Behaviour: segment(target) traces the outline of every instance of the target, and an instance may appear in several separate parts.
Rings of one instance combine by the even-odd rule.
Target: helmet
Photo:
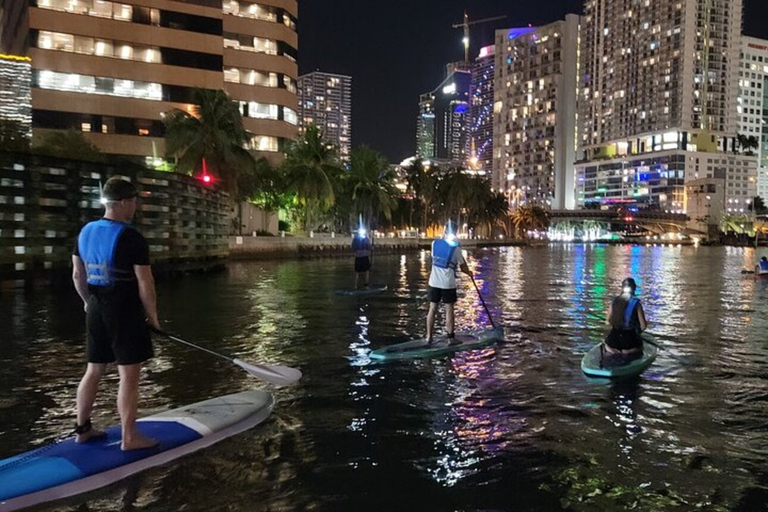
[[[458,230],[457,227],[456,223],[455,223],[451,220],[450,220],[445,224],[444,228],[446,236],[447,235],[456,235]]]
[[[637,286],[637,285],[634,279],[630,277],[623,280],[622,285],[623,291],[626,292],[634,294],[636,290]]]

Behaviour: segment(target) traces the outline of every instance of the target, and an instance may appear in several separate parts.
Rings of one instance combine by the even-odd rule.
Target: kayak
[[[374,359],[383,360],[392,360],[434,357],[462,351],[480,348],[503,339],[503,330],[500,326],[494,329],[465,332],[458,332],[453,340],[455,344],[450,344],[447,338],[434,339],[431,345],[424,338],[396,344],[372,351],[369,356]]]
[[[602,343],[600,343],[594,347],[582,358],[581,367],[584,373],[590,376],[612,378],[638,375],[648,368],[655,359],[657,355],[658,348],[654,343],[653,337],[646,333],[641,334],[644,341],[642,356],[629,362],[625,362],[619,357],[610,357],[606,354],[603,354]]]
[[[348,290],[338,290],[336,293],[339,295],[351,296],[375,294],[384,291],[388,289],[388,285],[374,285],[367,288]]]
[[[148,468],[165,463],[215,443],[223,439],[253,427],[266,419],[274,406],[273,394],[264,391],[252,390],[207,400],[139,419],[137,423],[141,433],[159,441],[159,445],[153,448],[124,452],[120,449],[121,432],[120,425],[108,428],[106,438],[79,444],[72,438],[58,442],[0,461],[0,510],[5,512],[79,494],[106,486]]]

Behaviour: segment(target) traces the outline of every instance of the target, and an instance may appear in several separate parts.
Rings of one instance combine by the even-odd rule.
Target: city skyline
[[[383,3],[374,19],[367,16],[363,5],[349,0],[339,0],[331,6],[300,2],[299,50],[299,74],[317,70],[353,76],[356,85],[353,97],[355,144],[366,144],[380,151],[392,161],[397,162],[415,153],[416,125],[419,96],[432,88],[444,78],[445,66],[448,62],[462,60],[461,32],[451,26],[460,22],[465,8],[469,11],[470,21],[499,16],[507,18],[472,26],[470,59],[474,59],[481,46],[493,45],[495,30],[530,25],[539,26],[563,19],[567,13],[583,14],[583,0],[544,0],[535,4],[520,4],[513,6],[499,0],[489,0],[477,5],[451,0],[440,2],[429,0],[411,6],[407,17],[400,9]],[[768,26],[761,26],[761,21],[768,17],[768,5],[755,0],[744,0],[744,35],[768,39]],[[320,18],[324,23],[313,23]]]

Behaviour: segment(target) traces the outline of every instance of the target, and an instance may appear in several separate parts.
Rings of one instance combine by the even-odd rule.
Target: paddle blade
[[[302,376],[301,371],[295,368],[277,365],[260,365],[250,364],[236,358],[231,361],[245,370],[252,375],[265,381],[278,386],[283,386],[292,384],[298,381]]]

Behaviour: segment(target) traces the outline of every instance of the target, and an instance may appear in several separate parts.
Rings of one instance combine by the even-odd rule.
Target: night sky
[[[299,70],[301,74],[316,70],[349,75],[353,78],[353,145],[365,144],[381,152],[395,164],[414,154],[416,121],[419,95],[437,87],[444,77],[446,62],[463,60],[462,31],[451,26],[461,22],[464,10],[468,9],[470,21],[505,15],[505,19],[471,26],[471,58],[476,57],[479,47],[493,44],[495,29],[545,24],[562,19],[568,13],[582,13],[583,0],[426,0],[396,1],[344,0],[299,0]],[[768,0],[744,0],[744,34],[768,39]]]

